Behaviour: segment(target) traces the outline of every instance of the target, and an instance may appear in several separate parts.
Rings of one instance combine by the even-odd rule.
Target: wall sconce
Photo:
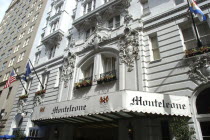
[[[129,140],[133,140],[133,138],[134,132],[133,127],[131,123],[130,122],[127,128],[128,128],[128,134]]]
[[[59,136],[59,132],[58,128],[55,128],[54,131],[54,135],[57,139]]]
[[[27,116],[28,114],[32,114],[32,112],[22,112],[21,115],[23,117]]]
[[[7,112],[4,112],[0,114],[2,117],[6,116]]]

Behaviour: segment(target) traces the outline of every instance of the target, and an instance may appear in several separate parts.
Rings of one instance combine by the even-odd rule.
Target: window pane
[[[200,36],[204,36],[205,35],[210,34],[210,29],[207,22],[204,22],[204,23],[197,25],[198,31]]]
[[[195,38],[194,35],[194,33],[191,27],[190,27],[186,29],[183,29],[182,31],[184,39],[184,41],[190,40]]]
[[[184,0],[174,0],[176,5],[180,4],[184,2]]]
[[[116,28],[120,26],[120,16],[116,16],[115,21],[116,19],[115,24],[115,26]]]
[[[153,56],[154,60],[159,60],[160,59],[160,55],[159,48],[155,49],[153,51]]]
[[[203,140],[210,140],[210,122],[200,122],[201,129],[203,137]]]
[[[111,18],[108,22],[108,28],[111,28],[109,29],[113,28],[113,18]]]

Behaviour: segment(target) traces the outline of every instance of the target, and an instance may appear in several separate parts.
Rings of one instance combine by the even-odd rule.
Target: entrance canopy
[[[151,93],[136,91],[122,91],[103,95],[84,97],[86,98],[75,99],[63,102],[59,102],[54,104],[43,105],[35,107],[34,112],[32,117],[32,121],[53,120],[53,121],[59,119],[64,120],[68,120],[71,122],[76,122],[84,120],[91,120],[103,118],[101,119],[105,120],[109,120],[115,117],[112,116],[118,117],[122,116],[127,117],[132,116],[129,114],[140,116],[140,114],[148,113],[153,114],[167,115],[182,116],[191,116],[189,104],[189,98],[185,96],[166,95],[164,94]],[[79,120],[76,118],[80,118]]]

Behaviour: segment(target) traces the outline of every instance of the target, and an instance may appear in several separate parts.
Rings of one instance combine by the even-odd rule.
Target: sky
[[[5,12],[7,9],[11,1],[12,0],[0,0],[0,22],[1,22],[4,16]]]

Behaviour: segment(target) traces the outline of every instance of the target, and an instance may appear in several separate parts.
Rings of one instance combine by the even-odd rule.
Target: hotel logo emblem
[[[109,99],[109,97],[107,96],[103,96],[105,97],[100,97],[100,101],[101,105],[103,103],[108,103]]]
[[[40,110],[40,112],[44,112],[45,111],[45,107],[41,107]]]

